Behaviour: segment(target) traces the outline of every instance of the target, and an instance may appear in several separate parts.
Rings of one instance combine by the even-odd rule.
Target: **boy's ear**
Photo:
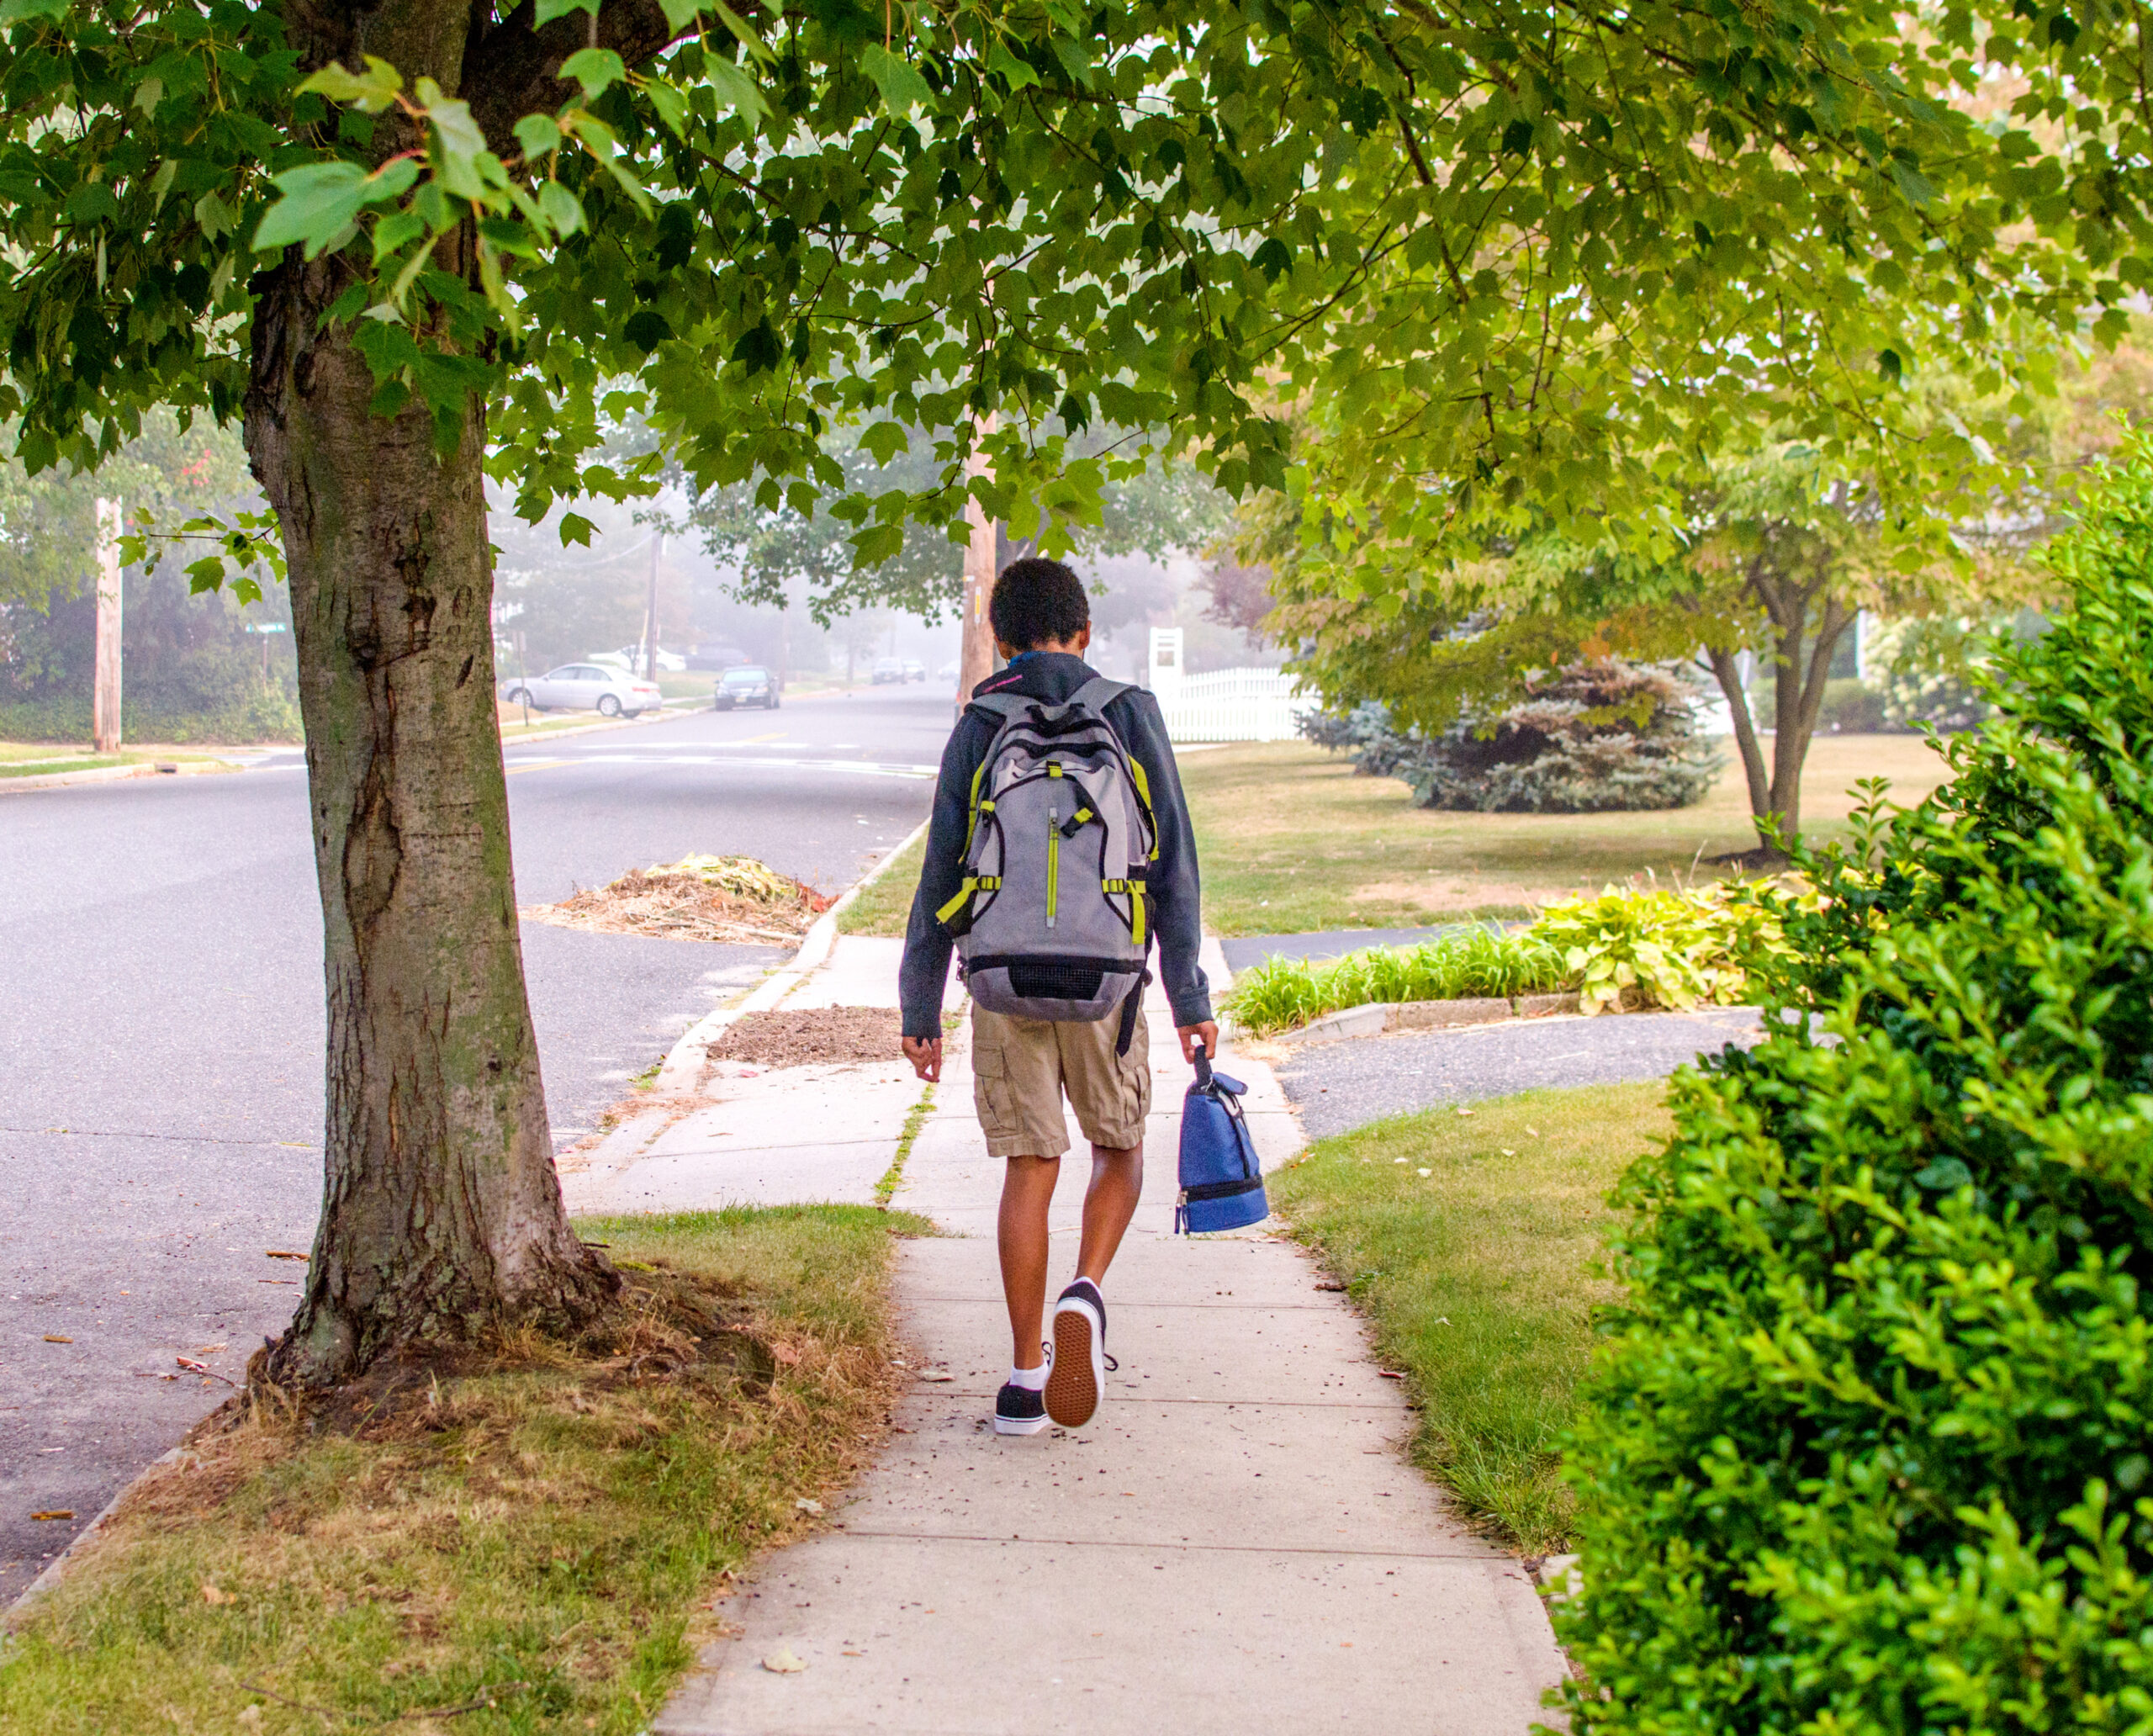
[[[1092,631],[1090,622],[1087,622],[1078,633],[1076,639],[1076,648],[1078,654],[1082,655],[1092,641]]]

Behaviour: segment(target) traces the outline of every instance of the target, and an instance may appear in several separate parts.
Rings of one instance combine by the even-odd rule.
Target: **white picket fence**
[[[1166,671],[1154,670],[1155,689],[1172,739],[1177,743],[1255,742],[1290,739],[1299,735],[1298,715],[1319,705],[1314,696],[1303,694],[1293,675],[1272,669],[1235,669],[1165,679]]]

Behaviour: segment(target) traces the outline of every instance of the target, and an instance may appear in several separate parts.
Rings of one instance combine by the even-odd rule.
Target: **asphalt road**
[[[1705,1052],[1717,1052],[1727,1044],[1754,1042],[1760,1028],[1756,1008],[1708,1008],[1694,1014],[1632,1014],[1514,1021],[1462,1029],[1402,1032],[1293,1045],[1291,1058],[1274,1068],[1309,1135],[1317,1138],[1346,1131],[1385,1116],[1453,1102],[1469,1102],[1534,1088],[1625,1082],[1664,1077]]]
[[[319,907],[297,756],[272,755],[241,773],[0,794],[0,1598],[16,1592],[119,1488],[230,1389],[175,1366],[183,1353],[236,1379],[251,1350],[288,1321],[301,1267],[267,1253],[308,1249],[320,1197],[323,1026]],[[693,850],[752,855],[828,891],[843,887],[924,817],[950,714],[947,695],[916,687],[789,703],[781,712],[695,715],[509,749],[511,830],[520,901],[528,906]],[[721,948],[525,925],[526,972],[557,1140],[574,1138],[698,1016],[784,954],[784,949]],[[34,1521],[40,1511],[71,1511],[72,1520]]]

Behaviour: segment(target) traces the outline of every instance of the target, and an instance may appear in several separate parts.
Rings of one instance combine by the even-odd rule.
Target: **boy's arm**
[[[970,784],[981,746],[971,718],[961,718],[944,745],[921,874],[909,918],[899,977],[903,1036],[927,1040],[941,1038],[941,1004],[954,941],[935,914],[956,892],[963,879],[961,859],[969,818]]]
[[[1158,857],[1151,865],[1148,882],[1160,950],[1162,980],[1177,1029],[1208,1024],[1214,1019],[1207,979],[1197,960],[1201,942],[1201,892],[1196,846],[1177,770],[1158,703],[1150,693],[1135,689],[1116,701],[1125,746],[1145,770],[1158,832]]]

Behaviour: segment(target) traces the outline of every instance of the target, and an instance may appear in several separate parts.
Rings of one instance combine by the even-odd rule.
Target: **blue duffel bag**
[[[1215,1072],[1199,1042],[1193,1053],[1196,1077],[1186,1093],[1181,1125],[1179,1155],[1180,1194],[1176,1219],[1177,1233],[1200,1233],[1238,1229],[1258,1223],[1269,1215],[1259,1161],[1238,1099],[1246,1088],[1239,1082]]]

